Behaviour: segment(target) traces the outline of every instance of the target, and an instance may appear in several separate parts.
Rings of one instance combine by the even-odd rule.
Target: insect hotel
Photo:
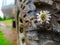
[[[15,12],[16,17],[15,15],[16,21],[16,26],[18,37],[17,35],[18,41],[18,45],[60,45],[60,0],[15,0],[15,10],[16,14]]]

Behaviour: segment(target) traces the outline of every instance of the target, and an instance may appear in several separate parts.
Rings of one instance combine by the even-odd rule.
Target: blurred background
[[[17,45],[16,34],[16,28],[13,28],[13,17],[14,15],[12,10],[14,6],[15,2],[15,0],[0,0],[0,45]]]

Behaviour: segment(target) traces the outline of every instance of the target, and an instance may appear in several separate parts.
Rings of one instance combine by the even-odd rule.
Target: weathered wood
[[[32,26],[32,22],[31,22],[32,20],[34,21],[35,18],[32,19],[29,16],[25,16],[25,13],[29,12],[28,13],[31,13],[32,11],[30,11],[30,12],[27,11],[27,12],[24,12],[24,13],[23,12],[20,12],[21,13],[21,20],[20,20],[20,16],[17,17],[17,22],[18,22],[17,26],[18,25],[18,29],[17,30],[19,31],[19,35],[20,35],[20,41],[22,41],[20,43],[22,42],[22,45],[25,45],[23,44],[24,41],[26,43],[26,45],[41,45],[44,44],[46,41],[48,42],[48,40],[54,42],[53,45],[57,44],[56,45],[60,45],[60,34],[59,33],[60,31],[59,25],[58,22],[57,22],[58,18],[60,18],[58,15],[58,14],[55,13],[58,12],[58,9],[55,10],[55,9],[52,8],[52,5],[47,4],[48,3],[48,0],[44,1],[47,2],[47,3],[44,3],[44,2],[43,3],[37,2],[37,3],[35,2],[36,5],[38,5],[38,6],[36,6],[36,9],[38,13],[38,11],[40,11],[40,10],[47,10],[50,11],[52,17],[51,17],[51,21],[49,21],[50,23],[49,24],[46,24],[46,23],[43,24],[42,25],[39,25],[39,23],[33,23],[37,25],[37,28],[35,28]],[[24,26],[24,29],[22,29],[23,30],[23,33],[22,34],[20,29],[19,24],[20,21],[23,23]],[[21,38],[21,35],[23,34],[24,35],[24,39]],[[23,10],[25,7],[23,6]],[[19,14],[16,14],[19,15]],[[19,20],[18,20],[19,17]],[[27,17],[29,17],[27,18]],[[54,44],[54,43],[56,43]],[[18,2],[17,2],[18,3]],[[50,3],[50,2],[49,2]],[[52,2],[51,2],[52,3]],[[21,10],[20,10],[21,11]],[[26,11],[26,10],[25,10]],[[31,16],[32,17],[32,16]],[[26,18],[25,17],[26,17]],[[27,19],[28,19],[28,20]],[[31,19],[31,20],[30,20]],[[19,30],[20,30],[20,31]],[[20,34],[21,34],[21,35]],[[20,44],[19,44],[20,45]]]

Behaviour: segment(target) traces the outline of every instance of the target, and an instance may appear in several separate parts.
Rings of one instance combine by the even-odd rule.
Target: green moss
[[[11,42],[4,37],[2,31],[0,31],[0,45],[12,45]]]

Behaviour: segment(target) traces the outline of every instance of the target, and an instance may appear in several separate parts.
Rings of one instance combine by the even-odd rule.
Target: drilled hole
[[[22,40],[23,44],[25,41],[24,37]]]
[[[25,5],[24,7],[21,9],[25,9]]]
[[[31,11],[31,10],[27,12],[29,13],[33,11]]]
[[[20,33],[23,33],[23,28],[20,28]]]
[[[26,20],[25,23],[26,21],[26,23],[30,21]]]
[[[23,21],[20,17],[20,22],[23,23]]]
[[[37,20],[35,20],[34,23],[37,23]]]
[[[23,4],[21,4],[21,9],[23,6]]]
[[[22,17],[26,17],[26,13],[25,15]]]

